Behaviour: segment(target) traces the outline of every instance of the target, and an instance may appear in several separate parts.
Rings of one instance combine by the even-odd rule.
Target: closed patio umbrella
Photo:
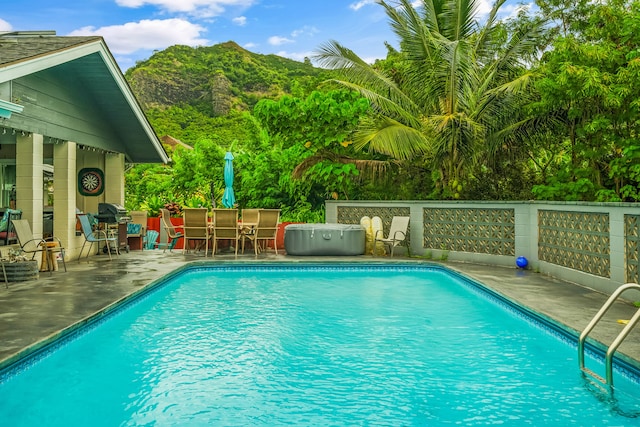
[[[233,160],[234,158],[231,152],[227,152],[224,158],[225,162],[224,167],[224,176],[225,188],[222,199],[222,204],[228,208],[232,208],[235,204],[235,198],[233,188],[233,180],[234,176],[233,165]]]

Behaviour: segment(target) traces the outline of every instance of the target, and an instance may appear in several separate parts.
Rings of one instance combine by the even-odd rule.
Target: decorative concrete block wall
[[[538,210],[538,226],[539,230],[538,247],[538,256],[539,260],[604,277],[610,277],[610,250],[609,227],[609,214],[602,213]]]
[[[423,248],[434,248],[451,251],[480,253],[485,254],[515,256],[515,215],[513,209],[480,208],[440,208],[430,207],[423,209],[423,223],[424,231]]]
[[[626,282],[640,283],[639,253],[640,251],[640,213],[638,214],[627,214],[624,216],[625,234],[625,260]]]
[[[387,231],[394,215],[410,216],[410,255],[436,259],[447,259],[515,267],[515,259],[519,256],[527,257],[531,269],[562,279],[575,282],[609,293],[622,284],[629,282],[640,282],[640,207],[636,204],[624,203],[543,202],[370,201],[326,201],[326,222],[357,224],[363,216],[380,216]]]

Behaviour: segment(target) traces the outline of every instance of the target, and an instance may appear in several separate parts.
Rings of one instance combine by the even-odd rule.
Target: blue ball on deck
[[[522,269],[526,268],[528,264],[528,260],[523,256],[521,256],[516,259],[516,263],[517,267]]]

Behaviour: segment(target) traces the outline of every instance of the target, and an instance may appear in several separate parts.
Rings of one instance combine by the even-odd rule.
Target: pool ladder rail
[[[640,290],[640,285],[635,283],[628,283],[621,286],[612,294],[593,318],[581,334],[578,343],[578,358],[581,371],[591,376],[610,387],[613,386],[613,370],[612,366],[614,353],[622,342],[628,335],[640,319],[640,307],[609,347],[605,356],[605,365],[606,379],[602,377],[585,367],[584,356],[584,344],[588,335],[622,293],[631,289]]]

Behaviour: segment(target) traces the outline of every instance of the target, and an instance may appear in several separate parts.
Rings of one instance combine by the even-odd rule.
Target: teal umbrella
[[[225,162],[224,167],[224,176],[225,188],[222,199],[222,204],[228,208],[232,208],[235,204],[235,197],[233,189],[233,180],[234,176],[233,165],[233,160],[234,158],[231,152],[227,152],[224,158]]]

